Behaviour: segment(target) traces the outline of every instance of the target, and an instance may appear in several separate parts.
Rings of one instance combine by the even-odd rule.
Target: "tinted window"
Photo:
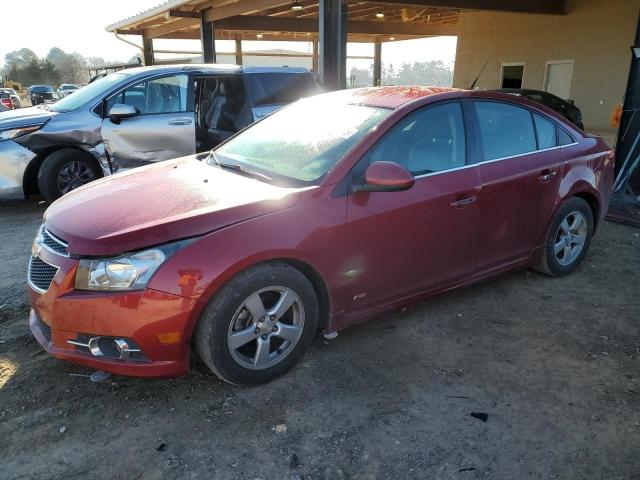
[[[31,92],[34,93],[46,93],[53,92],[53,91],[52,87],[48,86],[33,86],[35,87],[31,87]]]
[[[558,128],[558,135],[559,145],[567,145],[575,143],[575,140],[565,131],[561,128]]]
[[[536,139],[530,112],[522,108],[502,103],[492,102],[475,102],[475,106],[481,142],[483,148],[485,161],[536,151]]]
[[[187,94],[188,76],[184,74],[177,75],[159,78],[144,81],[129,87],[110,98],[107,103],[107,113],[114,104],[125,104],[134,106],[140,114],[153,114],[187,112]]]
[[[395,125],[373,148],[368,154],[369,164],[378,161],[391,161],[402,165],[415,175],[430,173],[447,170],[465,165],[465,135],[461,107],[459,103],[448,103],[442,105],[424,108],[410,114]]]
[[[535,125],[538,137],[538,145],[539,149],[544,149],[551,148],[556,146],[556,127],[554,123],[548,120],[537,114],[534,114]]]
[[[318,93],[317,86],[309,74],[279,73],[266,73],[262,74],[251,74],[247,75],[250,86],[256,106],[274,105],[291,103],[305,97]]]

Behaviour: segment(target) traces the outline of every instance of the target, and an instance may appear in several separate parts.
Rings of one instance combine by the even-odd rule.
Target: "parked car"
[[[543,105],[509,95],[439,88],[379,87],[331,93],[301,100],[246,129],[208,154],[196,155],[133,170],[73,191],[50,206],[34,243],[28,274],[31,331],[40,344],[53,356],[117,374],[149,377],[181,375],[187,371],[191,344],[214,373],[234,384],[259,384],[276,378],[298,361],[319,328],[330,334],[392,308],[501,273],[531,265],[552,276],[568,275],[579,266],[607,209],[613,178],[614,155],[600,138],[587,135]]]
[[[246,126],[292,101],[318,92],[317,84],[308,70],[301,68],[258,68],[217,65],[174,65],[131,69],[113,73],[44,108],[25,109],[0,116],[0,198],[21,198],[31,193],[41,193],[49,202],[79,186],[101,177],[117,172],[120,167],[130,168],[208,150]]]
[[[540,103],[550,108],[569,120],[581,129],[584,129],[581,110],[574,104],[573,100],[565,100],[557,96],[545,91],[526,89],[515,89],[505,88],[494,91],[521,96]]]
[[[57,90],[58,99],[59,98],[63,98],[76,91],[80,88],[78,85],[72,84],[61,84]]]
[[[34,85],[29,88],[29,99],[32,105],[35,106],[48,102],[52,102],[56,99],[54,90],[51,86],[47,85]]]
[[[20,98],[13,88],[0,88],[0,92],[8,93],[12,102],[12,109],[16,109],[20,108],[21,104]]]
[[[0,91],[0,112],[6,111],[15,109],[12,101],[11,96],[8,92],[4,91]]]

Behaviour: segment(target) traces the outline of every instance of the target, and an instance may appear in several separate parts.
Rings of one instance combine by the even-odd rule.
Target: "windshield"
[[[61,86],[62,91],[63,90],[70,90],[77,89],[80,88],[76,85],[73,85],[65,84]]]
[[[218,162],[238,164],[269,176],[292,179],[298,184],[310,184],[326,174],[358,140],[390,113],[389,109],[357,105],[349,105],[337,95],[331,94],[301,100],[267,117],[215,150],[215,157]]]
[[[50,106],[50,110],[56,112],[69,112],[77,109],[98,95],[103,93],[129,76],[129,75],[121,73],[112,73],[87,85],[81,89],[79,89]]]

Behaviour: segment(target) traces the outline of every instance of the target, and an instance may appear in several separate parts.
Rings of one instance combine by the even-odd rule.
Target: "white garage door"
[[[547,63],[546,72],[545,90],[561,98],[566,99],[570,99],[574,63],[568,61],[566,62],[551,62]]]

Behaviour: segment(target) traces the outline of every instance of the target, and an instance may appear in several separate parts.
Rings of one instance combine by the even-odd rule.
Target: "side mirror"
[[[109,111],[108,114],[110,121],[115,124],[119,124],[123,118],[129,118],[134,116],[138,113],[135,107],[131,105],[123,104],[114,104]]]
[[[356,187],[355,191],[376,192],[382,192],[401,191],[409,189],[415,184],[415,177],[405,168],[397,163],[384,161],[376,161],[366,169],[364,177],[364,183]]]

